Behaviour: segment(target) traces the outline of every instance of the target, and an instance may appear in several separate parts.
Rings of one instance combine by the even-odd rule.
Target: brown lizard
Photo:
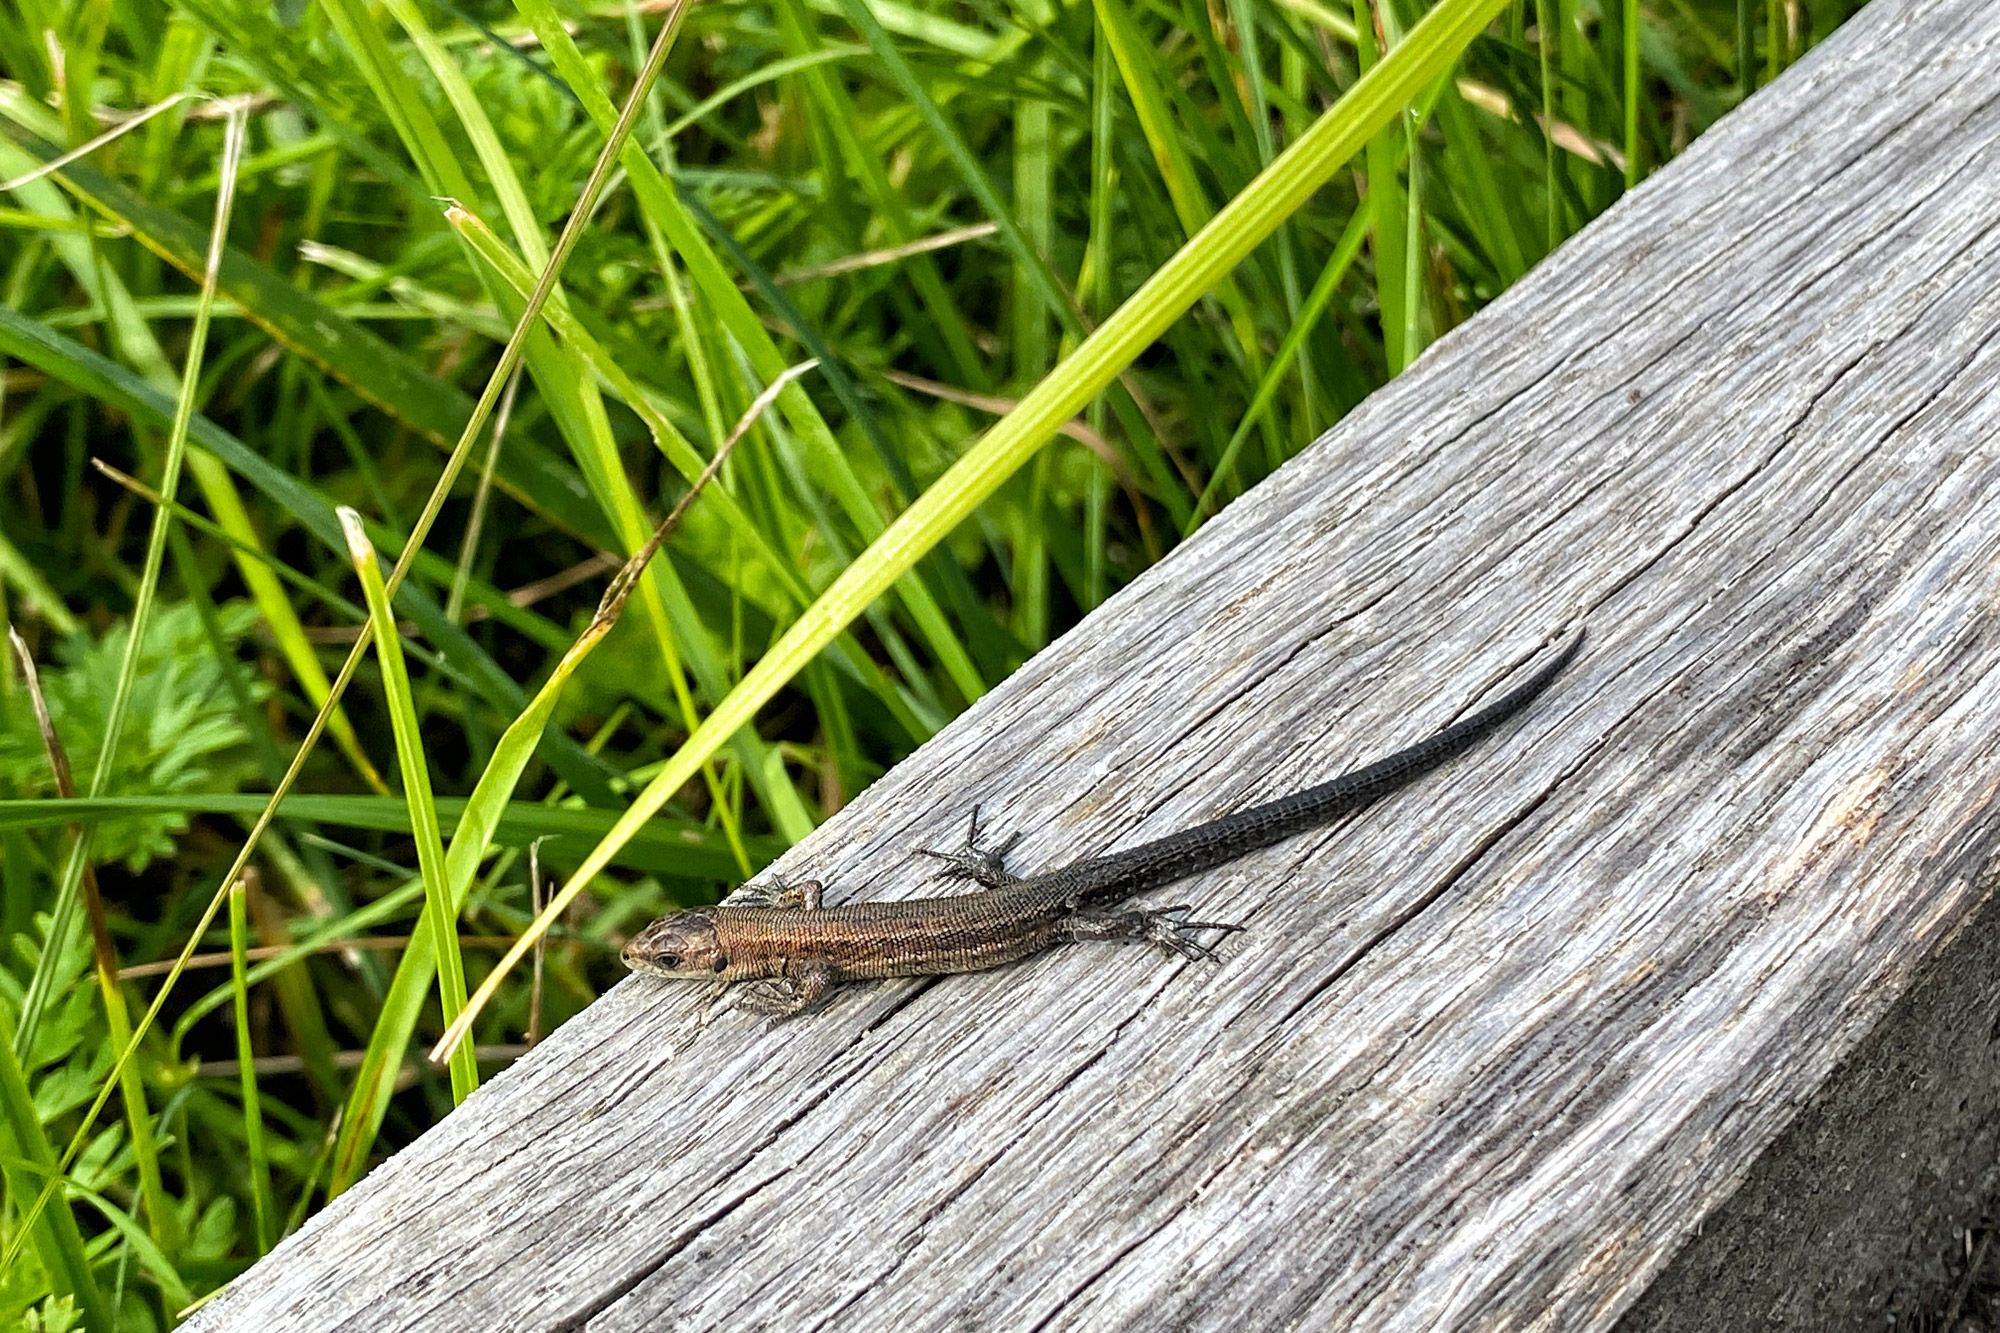
[[[975,971],[1008,964],[1068,940],[1150,941],[1192,959],[1214,959],[1213,951],[1193,937],[1200,930],[1240,930],[1236,925],[1188,920],[1188,907],[1112,910],[1127,898],[1191,876],[1358,810],[1471,747],[1532,701],[1572,660],[1585,638],[1581,629],[1551,662],[1492,704],[1413,746],[1292,796],[1237,812],[1126,851],[1091,858],[1021,879],[1007,872],[1004,859],[1015,838],[996,848],[981,848],[976,807],[964,850],[929,854],[948,863],[940,876],[972,882],[978,890],[953,895],[823,906],[818,882],[745,888],[731,903],[676,912],[649,925],[622,952],[628,967],[656,975],[723,982],[758,981],[745,995],[746,1007],[780,1017],[800,1013],[841,981]]]

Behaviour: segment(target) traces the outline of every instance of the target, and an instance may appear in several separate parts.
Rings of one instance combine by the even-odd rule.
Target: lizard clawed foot
[[[952,851],[918,848],[916,853],[946,863],[933,877],[939,879],[973,883],[985,888],[1004,888],[1020,881],[1006,870],[1005,858],[1022,836],[1018,831],[994,847],[981,846],[979,821],[980,807],[975,805],[972,810],[964,847]]]
[[[1170,950],[1191,961],[1217,963],[1221,961],[1214,948],[1194,938],[1196,931],[1211,930],[1232,933],[1245,929],[1237,924],[1188,920],[1190,906],[1183,904],[1157,909],[1138,909],[1115,912],[1081,912],[1069,918],[1061,928],[1070,939],[1151,943]]]

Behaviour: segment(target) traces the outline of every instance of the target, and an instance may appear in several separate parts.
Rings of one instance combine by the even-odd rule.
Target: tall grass
[[[789,0],[629,12],[622,4],[22,0],[0,9],[0,354],[0,604],[39,676],[9,657],[0,683],[0,1325],[164,1328],[519,1050],[531,1007],[560,1022],[616,977],[616,946],[650,916],[738,883],[1463,320],[1845,18],[1857,0],[1533,0],[1022,0],[1011,6]],[[611,573],[767,401],[612,625],[595,612]],[[525,849],[556,875],[540,982],[504,967],[533,921]],[[447,1072],[419,1059],[475,986]],[[51,769],[49,735],[78,763],[70,795]]]

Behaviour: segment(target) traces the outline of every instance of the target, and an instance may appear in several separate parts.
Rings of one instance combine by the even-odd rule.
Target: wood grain
[[[1219,970],[1117,946],[1071,947],[995,974],[849,987],[820,1012],[779,1026],[733,1013],[695,1034],[696,988],[631,978],[305,1227],[195,1318],[197,1329],[1269,1329],[1608,1328],[1994,888],[2000,829],[1990,815],[2000,774],[2000,356],[2000,8],[1978,0],[1882,0],[1168,559],[1026,667],[790,855],[780,868],[825,878],[831,900],[926,891],[914,845],[951,843],[977,801],[1030,868],[1117,847],[1310,783],[1424,735],[1505,686],[1565,627],[1587,621],[1592,643],[1542,700],[1481,750],[1345,826],[1259,854],[1173,891],[1203,918],[1244,922]]]

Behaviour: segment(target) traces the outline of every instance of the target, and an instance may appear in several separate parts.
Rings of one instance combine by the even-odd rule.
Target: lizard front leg
[[[786,961],[782,977],[746,985],[736,1007],[777,1018],[787,1018],[799,1014],[819,1001],[842,978],[835,966],[822,960]]]

